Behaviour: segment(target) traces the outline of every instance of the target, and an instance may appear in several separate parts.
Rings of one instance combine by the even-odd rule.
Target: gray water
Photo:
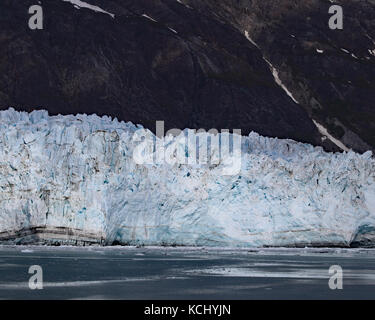
[[[0,247],[0,299],[7,299],[193,299],[197,300],[216,299],[375,299],[375,250],[354,249],[232,249],[183,248],[85,247],[81,248],[67,247],[5,247]],[[343,290],[333,290],[329,288],[329,268],[333,265],[339,265],[343,270]],[[43,290],[30,290],[29,279],[32,275],[27,272],[32,265],[40,265],[43,271]]]

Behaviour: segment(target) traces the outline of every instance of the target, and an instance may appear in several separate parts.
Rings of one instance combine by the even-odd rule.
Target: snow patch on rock
[[[115,15],[106,11],[99,7],[80,0],[62,0],[65,2],[69,2],[73,4],[76,9],[84,8],[92,10],[96,12],[98,12],[110,15],[113,18],[115,18]]]

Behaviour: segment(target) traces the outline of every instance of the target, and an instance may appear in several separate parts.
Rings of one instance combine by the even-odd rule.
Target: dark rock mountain
[[[0,4],[0,108],[5,109],[12,106],[19,110],[47,109],[52,114],[95,113],[141,124],[153,130],[156,120],[164,120],[167,128],[242,129],[244,134],[254,131],[266,136],[289,138],[335,149],[335,145],[323,140],[312,119],[324,125],[331,134],[355,150],[362,151],[375,147],[375,121],[374,117],[375,87],[375,57],[369,50],[375,49],[375,37],[373,1],[344,1],[348,7],[344,30],[333,31],[328,28],[328,13],[329,1],[257,0],[220,0],[90,0],[84,1],[115,15],[115,17],[83,7],[79,9],[71,3],[60,0],[39,1],[44,11],[44,30],[31,30],[28,26],[28,7],[39,2],[34,0],[2,0]],[[280,86],[270,64],[278,70],[280,78],[299,103],[295,103]],[[253,43],[246,38],[245,31],[249,33]],[[318,54],[317,49],[325,51]]]
[[[247,31],[259,47],[263,54],[276,68],[282,81],[288,88],[313,119],[324,125],[332,136],[340,140],[347,146],[357,151],[374,150],[375,144],[375,0],[347,0],[299,0],[220,0],[189,0],[189,5],[203,12],[209,12],[214,16],[231,24],[241,32]],[[342,5],[344,15],[344,30],[331,30],[328,26],[329,15],[327,10],[334,4]],[[220,3],[220,10],[216,9]]]

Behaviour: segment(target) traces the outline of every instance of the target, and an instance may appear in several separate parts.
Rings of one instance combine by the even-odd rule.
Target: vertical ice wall
[[[82,115],[49,117],[47,112],[20,113],[11,109],[0,112],[0,238],[21,241],[25,237],[18,231],[36,228],[45,232],[43,239],[74,240],[90,237],[110,243],[116,241],[133,244],[156,244],[244,246],[329,245],[372,244],[375,237],[375,162],[370,152],[362,155],[353,152],[332,154],[311,146],[293,141],[266,138],[254,133],[242,138],[241,171],[234,175],[222,175],[226,159],[221,159],[218,165],[171,165],[166,163],[142,165],[133,162],[133,152],[138,143],[133,140],[134,133],[141,127],[104,117]],[[168,143],[181,147],[177,139],[171,139]]]

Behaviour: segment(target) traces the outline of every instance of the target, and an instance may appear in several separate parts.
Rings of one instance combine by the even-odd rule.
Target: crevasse
[[[61,116],[49,116],[46,111],[20,112],[11,109],[0,112],[0,241],[10,243],[48,243],[52,242],[73,243],[97,242],[107,244],[117,241],[124,244],[230,246],[332,246],[373,245],[375,238],[375,162],[370,151],[362,155],[353,152],[343,153],[325,153],[322,148],[287,140],[263,137],[255,133],[242,138],[241,172],[232,176],[221,175],[225,159],[218,165],[172,165],[165,163],[149,165],[137,165],[133,159],[133,151],[137,144],[131,138],[139,126],[93,115]]]

